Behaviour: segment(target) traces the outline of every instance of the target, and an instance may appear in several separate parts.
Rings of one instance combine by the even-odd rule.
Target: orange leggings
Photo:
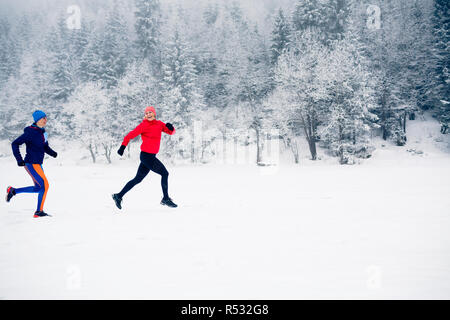
[[[34,186],[14,189],[16,194],[23,193],[39,193],[38,198],[37,211],[43,211],[47,193],[48,192],[49,184],[43,170],[42,165],[38,164],[29,164],[27,163],[25,167],[26,170],[30,175],[34,183]]]

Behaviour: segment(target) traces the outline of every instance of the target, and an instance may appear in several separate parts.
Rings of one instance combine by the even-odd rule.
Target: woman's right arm
[[[139,124],[136,128],[129,132],[124,138],[122,144],[123,146],[127,146],[130,140],[134,139],[135,138],[142,133],[142,124]]]
[[[22,156],[20,152],[19,146],[28,141],[28,135],[25,133],[24,133],[15,140],[12,143],[12,148],[13,154],[16,159],[17,163],[20,165],[24,163]]]

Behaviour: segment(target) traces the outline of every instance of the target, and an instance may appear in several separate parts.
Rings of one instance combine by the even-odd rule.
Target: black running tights
[[[141,162],[138,169],[136,176],[126,184],[122,190],[118,195],[122,197],[136,185],[140,183],[147,175],[151,171],[161,175],[161,184],[164,198],[168,198],[168,176],[169,174],[167,170],[160,160],[156,158],[156,154],[141,152],[140,157]]]

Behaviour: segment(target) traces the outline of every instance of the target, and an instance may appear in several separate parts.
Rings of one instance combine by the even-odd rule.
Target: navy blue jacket
[[[47,139],[47,135],[44,128],[40,128],[34,124],[24,129],[24,133],[14,141],[12,143],[12,147],[13,153],[18,163],[22,161],[26,163],[35,164],[42,164],[44,157],[44,153],[46,153],[53,157],[57,157],[57,153],[49,147]],[[19,146],[25,143],[26,145],[26,155],[24,161],[21,157]]]

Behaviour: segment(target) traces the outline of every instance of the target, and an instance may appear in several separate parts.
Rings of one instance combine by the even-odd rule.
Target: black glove
[[[50,154],[53,158],[56,158],[58,154],[57,153],[56,151]]]
[[[170,131],[173,131],[174,129],[173,125],[171,123],[167,123],[166,126]]]
[[[22,160],[21,160],[17,162],[18,166],[22,167],[25,166],[25,162]]]
[[[120,156],[122,156],[126,147],[127,146],[122,145],[121,146],[117,152]]]

